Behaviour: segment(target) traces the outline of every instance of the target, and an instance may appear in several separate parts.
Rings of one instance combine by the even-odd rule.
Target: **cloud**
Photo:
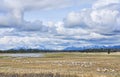
[[[61,44],[65,42],[69,42],[66,40],[55,37],[57,38],[53,37],[55,36],[51,37],[51,35],[43,34],[41,34],[41,36],[36,36],[33,34],[31,34],[35,36],[34,37],[32,36],[25,36],[21,37],[15,36],[5,36],[0,38],[0,43],[1,41],[0,46],[3,46],[0,48],[5,49],[20,48],[32,48],[45,49],[43,48],[50,49],[60,49],[58,48],[62,49],[60,48],[64,49],[66,47],[57,45],[60,44]],[[47,37],[45,37],[42,35],[47,35]]]
[[[92,0],[88,3],[89,0],[86,1],[82,0],[74,0],[76,1],[70,0],[57,0],[59,1],[53,0],[1,0],[0,3],[0,13],[3,15],[0,15],[0,47],[3,49],[8,49],[20,47],[31,48],[37,48],[56,49],[63,49],[69,46],[73,46],[77,47],[81,46],[98,45],[118,45],[120,41],[119,39],[120,37],[120,0]],[[80,9],[77,12],[73,10],[73,11],[68,14],[64,19],[63,17],[63,21],[54,22],[50,21],[48,22],[44,22],[40,20],[32,21],[34,22],[28,21],[27,22],[24,18],[24,14],[27,10],[27,12],[37,10],[44,11],[42,10],[47,10],[65,8],[74,8],[75,3],[78,7],[79,6],[84,3],[84,4],[87,2],[87,4],[93,4],[89,8]]]
[[[120,5],[120,0],[98,0],[93,4],[92,8],[95,9],[109,8],[108,7],[108,6],[112,7],[110,6],[114,7],[113,6],[118,6],[119,3]],[[119,7],[117,7],[117,8],[118,8]]]
[[[118,12],[120,11],[115,10],[111,10],[107,9],[107,10],[104,9],[102,10],[93,11],[91,14],[91,17],[93,24],[97,25],[97,32],[98,30],[98,29],[103,31],[108,30],[106,32],[108,33],[117,29],[116,26],[118,25],[117,20],[120,13]],[[99,30],[99,32],[100,32],[100,31]]]
[[[119,29],[120,27],[119,23],[120,15],[120,10],[116,9],[120,6],[117,5],[117,4],[120,4],[120,0],[97,0],[95,4],[94,3],[92,8],[84,9],[82,11],[78,12],[73,12],[69,13],[67,17],[66,17],[64,21],[65,25],[65,27],[71,28],[75,28],[77,27],[85,29],[87,28],[91,30],[92,31],[100,33],[112,33],[114,31]],[[111,5],[111,7],[112,8],[108,8],[109,6],[107,5]],[[114,8],[115,4],[116,5],[118,6],[118,7]],[[110,4],[114,4],[114,5],[113,7],[113,5]]]
[[[24,0],[26,1],[22,0],[1,0],[0,5],[1,3],[0,8],[0,10],[3,12],[7,13],[6,14],[2,16],[0,16],[0,25],[2,25],[2,27],[7,27],[5,26],[10,27],[16,27],[14,26],[18,25],[16,26],[21,25],[27,26],[28,22],[27,24],[26,21],[24,19],[24,14],[26,11],[35,10],[44,10],[53,9],[58,8],[56,9],[66,7],[70,5],[72,0],[71,1],[67,0],[58,0],[60,1],[52,0]],[[29,24],[32,24],[30,21]],[[44,24],[39,24],[42,25]],[[36,27],[38,27],[37,25]]]
[[[33,10],[43,10],[54,9],[57,8],[55,9],[66,7],[68,7],[71,3],[72,5],[71,1],[73,0],[58,0],[60,1],[52,0],[24,0],[26,1],[22,0],[1,0],[0,10],[2,10],[12,14],[14,17],[22,19],[21,18],[23,17],[23,13],[26,11]]]
[[[120,5],[120,0],[99,0],[95,2],[92,6],[92,8],[88,8],[81,10],[78,12],[72,12],[67,15],[63,21],[63,24],[60,25],[64,25],[58,28],[59,33],[66,35],[66,39],[74,40],[78,40],[75,42],[81,41],[81,40],[85,43],[81,43],[84,44],[89,45],[89,44],[94,45],[113,45],[111,44],[116,45],[114,44],[119,45],[119,43],[118,43],[120,40],[118,39],[120,36],[120,22],[119,24],[120,20],[119,21],[120,17],[120,12],[119,7],[120,7],[119,3]],[[80,46],[82,44],[80,43],[79,43]],[[74,45],[76,45],[75,43]],[[110,41],[112,42],[109,42]]]

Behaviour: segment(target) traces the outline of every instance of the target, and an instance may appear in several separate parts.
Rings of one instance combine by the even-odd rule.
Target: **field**
[[[73,52],[69,53],[67,52],[65,53],[43,53],[44,55],[44,57],[38,58],[26,58],[16,57],[0,56],[0,77],[120,77],[120,53],[113,53],[109,54],[105,53],[85,53]]]

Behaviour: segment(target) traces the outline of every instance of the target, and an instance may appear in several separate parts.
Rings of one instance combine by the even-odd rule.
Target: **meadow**
[[[71,52],[62,52],[60,53],[41,53],[45,55],[42,57],[19,57],[1,56],[5,53],[0,54],[0,77],[120,77],[120,54],[119,52],[115,52],[110,54],[104,53],[89,53]],[[41,54],[39,53],[38,53],[36,54]]]

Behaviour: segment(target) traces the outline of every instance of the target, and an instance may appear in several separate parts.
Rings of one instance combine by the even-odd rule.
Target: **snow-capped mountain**
[[[79,50],[92,49],[98,49],[102,48],[107,49],[120,49],[120,45],[112,46],[98,46],[94,45],[96,46],[89,46],[79,47],[75,47],[73,46],[65,48],[64,50]]]

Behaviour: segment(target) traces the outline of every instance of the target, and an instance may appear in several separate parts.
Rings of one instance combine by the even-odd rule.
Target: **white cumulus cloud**
[[[44,47],[48,49],[63,49],[70,46],[74,46],[79,47],[79,46],[96,45],[119,45],[120,39],[120,0],[86,0],[87,1],[81,0],[33,0],[1,0],[0,3],[0,47],[3,49],[8,49],[20,47],[33,48],[44,48]],[[50,21],[48,22],[44,22],[40,20],[37,20],[33,22],[24,20],[24,14],[27,10],[27,12],[37,10],[44,11],[42,10],[47,10],[65,8],[71,8],[73,9],[75,4],[78,6],[81,5],[83,6],[82,3],[93,4],[87,8],[81,9],[78,11],[71,11],[66,17],[61,20],[57,22]],[[90,3],[86,2],[90,1]]]

